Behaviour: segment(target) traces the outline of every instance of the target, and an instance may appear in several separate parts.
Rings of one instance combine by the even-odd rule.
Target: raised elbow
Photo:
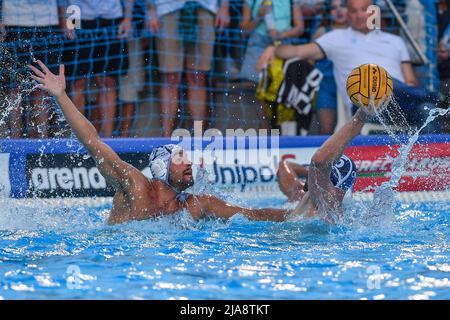
[[[287,171],[287,167],[288,165],[287,160],[282,160],[279,164],[278,169],[276,174],[278,179],[278,180],[285,175]]]
[[[326,154],[320,150],[313,155],[313,156],[311,160],[311,165],[317,167],[324,167],[328,165],[329,164],[329,160]]]

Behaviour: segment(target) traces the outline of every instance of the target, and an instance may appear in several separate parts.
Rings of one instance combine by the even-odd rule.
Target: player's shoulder
[[[188,210],[192,217],[197,220],[202,218],[205,216],[205,212],[208,211],[210,198],[212,196],[204,194],[196,195],[190,194],[186,194],[185,200],[183,203],[183,207]]]
[[[168,188],[167,187],[167,184],[163,181],[159,179],[153,178],[150,179],[146,177],[142,174],[143,175],[138,177],[140,178],[145,177],[145,178],[148,182],[153,188],[164,189]]]

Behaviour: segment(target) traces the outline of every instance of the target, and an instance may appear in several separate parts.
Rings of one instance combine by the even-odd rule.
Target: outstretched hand
[[[59,75],[53,74],[41,60],[37,60],[38,65],[40,66],[41,70],[31,65],[28,65],[35,74],[30,77],[39,83],[39,88],[48,92],[54,96],[59,97],[65,93],[66,85],[65,77],[64,72],[64,65],[59,65]]]

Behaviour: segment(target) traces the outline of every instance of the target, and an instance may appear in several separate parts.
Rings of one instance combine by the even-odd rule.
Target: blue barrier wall
[[[3,166],[7,172],[0,172],[0,183],[6,184],[5,177],[9,176],[9,185],[7,189],[10,196],[18,198],[32,196],[29,191],[30,177],[30,167],[50,166],[65,168],[68,164],[72,168],[83,165],[88,161],[87,167],[95,169],[93,160],[84,156],[86,151],[77,140],[0,140],[0,154],[9,155],[9,166]],[[114,149],[124,160],[133,164],[141,170],[148,166],[148,155],[154,147],[164,144],[178,142],[169,139],[161,138],[150,138],[146,139],[105,139],[104,141]],[[323,136],[313,136],[309,137],[281,137],[273,147],[298,149],[305,148],[318,147],[328,138]],[[359,136],[352,140],[351,146],[361,146],[392,145],[407,141],[407,136],[399,136],[395,140],[388,136]],[[450,135],[424,135],[419,137],[418,142],[422,144],[431,143],[450,143]],[[249,137],[245,137],[245,144],[239,144],[235,138],[224,139],[223,144],[224,148],[249,148]],[[210,140],[203,141],[199,139],[194,139],[190,142],[193,150],[205,148],[211,144]],[[111,190],[104,193],[101,192],[97,195],[109,195]],[[0,191],[6,187],[0,185]],[[271,146],[270,139],[267,146]],[[82,195],[81,191],[78,196]]]

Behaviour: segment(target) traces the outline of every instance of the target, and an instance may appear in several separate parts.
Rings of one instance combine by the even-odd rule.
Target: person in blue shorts
[[[337,110],[337,87],[333,72],[333,62],[328,59],[323,59],[316,62],[316,67],[322,72],[323,76],[318,94],[315,108],[317,112],[319,123],[319,134],[324,135],[329,135],[333,133],[335,126]],[[318,39],[324,34],[333,30],[345,28],[347,25],[347,9],[343,0],[331,0],[326,3],[327,9],[325,13],[325,17],[317,30],[313,36],[314,39]]]

